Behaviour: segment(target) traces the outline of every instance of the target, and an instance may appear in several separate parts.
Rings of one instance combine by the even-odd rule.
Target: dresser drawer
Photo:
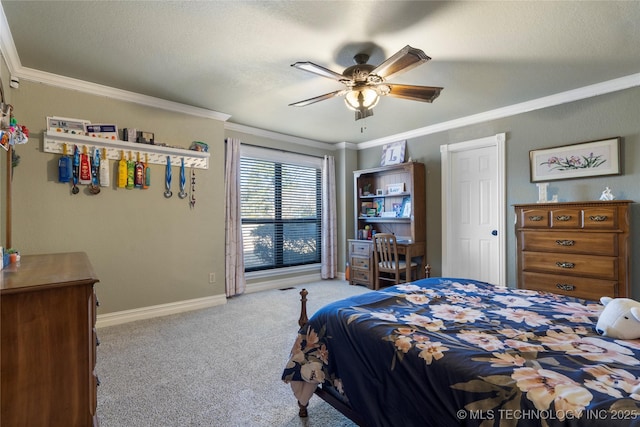
[[[599,255],[614,256],[618,256],[618,235],[613,233],[586,233],[577,231],[573,232],[569,231],[565,232],[547,232],[525,231],[522,234],[522,250],[527,251],[549,252],[560,253],[575,253]]]
[[[349,254],[352,255],[359,255],[368,257],[371,253],[372,243],[364,241],[350,241]]]
[[[369,266],[370,258],[366,257],[368,258],[358,257],[352,256],[351,259],[351,264],[352,269],[361,269],[368,270]]]
[[[549,214],[548,210],[542,209],[522,209],[520,212],[520,219],[521,227],[532,228],[549,228]]]
[[[577,208],[560,208],[558,209],[554,209],[550,211],[551,221],[551,228],[581,228],[582,210]]]
[[[524,289],[528,289],[555,293],[591,300],[599,300],[601,296],[617,297],[617,282],[604,280],[548,274],[534,273],[523,272]]]
[[[591,207],[583,209],[583,225],[585,229],[618,229],[617,218],[617,209],[613,207]]]
[[[584,276],[603,279],[617,280],[618,262],[618,258],[614,257],[556,253],[526,252],[522,252],[522,270],[528,272],[547,272],[565,275],[580,276]]]

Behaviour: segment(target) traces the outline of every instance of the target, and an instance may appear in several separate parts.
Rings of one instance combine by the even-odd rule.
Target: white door
[[[443,211],[443,276],[475,279],[498,285],[505,285],[505,235],[504,216],[505,209],[504,178],[504,133],[488,138],[441,146],[442,159]]]

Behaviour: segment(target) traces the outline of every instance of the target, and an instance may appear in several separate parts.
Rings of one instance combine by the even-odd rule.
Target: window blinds
[[[320,262],[321,190],[321,172],[319,159],[309,158],[299,164],[292,164],[292,157],[280,161],[265,157],[281,156],[280,152],[269,151],[269,156],[259,156],[252,152],[252,157],[244,157],[245,150],[241,162],[241,201],[245,270],[252,271],[293,266]]]

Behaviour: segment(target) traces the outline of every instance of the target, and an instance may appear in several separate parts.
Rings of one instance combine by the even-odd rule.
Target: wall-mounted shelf
[[[106,149],[108,159],[118,160],[122,157],[120,152],[124,151],[125,159],[129,159],[129,152],[135,161],[138,152],[142,161],[147,153],[147,163],[167,165],[167,156],[170,156],[172,166],[180,166],[182,158],[185,166],[203,169],[208,169],[210,153],[198,151],[124,141],[69,134],[52,131],[48,131],[44,134],[43,143],[43,152],[62,154],[64,145],[67,144],[67,154],[72,156],[74,144],[78,146],[82,153],[84,145],[90,151],[94,148]]]

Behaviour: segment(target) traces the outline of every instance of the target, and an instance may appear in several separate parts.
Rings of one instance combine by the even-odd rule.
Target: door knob
[[[496,230],[492,230],[491,234],[494,236],[497,236],[498,235],[498,231]]]

